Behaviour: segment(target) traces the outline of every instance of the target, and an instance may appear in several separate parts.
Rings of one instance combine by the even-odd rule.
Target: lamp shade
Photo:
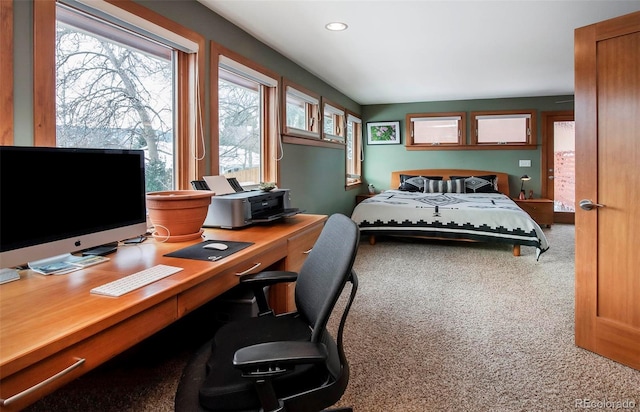
[[[529,177],[529,176],[525,174],[526,175],[521,176],[520,180],[521,179],[523,181],[527,181],[531,179],[531,177]]]

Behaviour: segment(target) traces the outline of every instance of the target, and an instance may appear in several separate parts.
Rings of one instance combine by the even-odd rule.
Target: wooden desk
[[[64,275],[44,276],[28,270],[22,271],[20,280],[0,285],[0,398],[4,400],[1,411],[18,411],[129,348],[236,285],[240,274],[253,273],[268,269],[298,270],[322,228],[327,216],[315,215],[298,215],[275,224],[254,226],[236,230],[209,229],[205,231],[206,238],[233,241],[255,242],[251,246],[216,262],[164,257],[166,253],[200,242],[161,243],[151,239],[139,245],[120,247],[108,262]],[[164,264],[182,267],[183,271],[117,298],[89,294],[92,288],[157,264]],[[285,287],[274,295],[281,309],[290,308],[293,288]]]

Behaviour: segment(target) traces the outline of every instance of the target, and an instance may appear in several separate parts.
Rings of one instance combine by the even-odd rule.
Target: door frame
[[[554,152],[554,123],[557,121],[575,121],[574,110],[564,110],[562,111],[548,111],[542,112],[542,136],[541,171],[541,197],[554,200],[553,184],[550,184],[550,168],[555,175]],[[575,220],[575,213],[567,212],[554,212],[554,223],[565,223],[574,224]]]

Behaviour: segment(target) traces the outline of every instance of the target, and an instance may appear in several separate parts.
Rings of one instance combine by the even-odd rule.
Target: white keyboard
[[[114,297],[118,297],[134,290],[142,287],[164,278],[183,270],[183,268],[165,265],[160,264],[105,284],[90,290],[91,294],[96,294]]]

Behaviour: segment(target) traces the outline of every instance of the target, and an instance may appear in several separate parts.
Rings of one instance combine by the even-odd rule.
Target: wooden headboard
[[[400,174],[419,176],[442,176],[445,180],[452,176],[471,176],[492,175],[496,175],[498,180],[498,191],[510,197],[508,173],[489,171],[473,170],[463,169],[416,169],[414,170],[409,170],[393,171],[391,177],[391,189],[397,189],[400,185]]]

